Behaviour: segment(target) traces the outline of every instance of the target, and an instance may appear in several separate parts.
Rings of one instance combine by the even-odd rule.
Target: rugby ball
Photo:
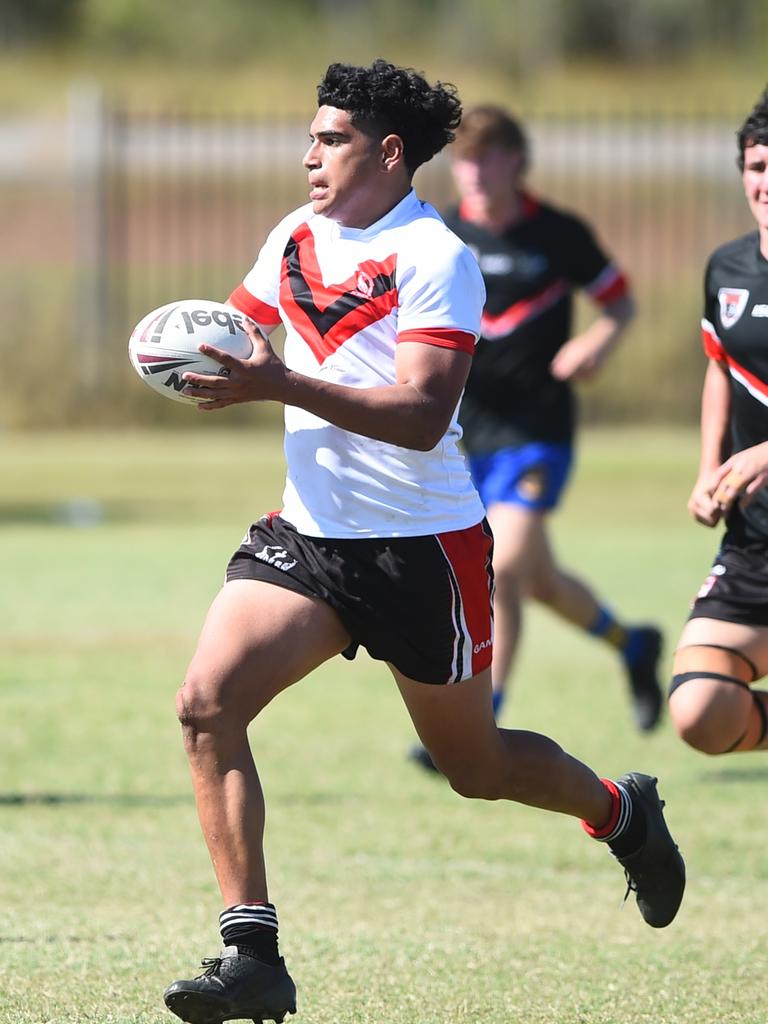
[[[128,346],[130,362],[138,375],[151,389],[175,401],[195,405],[206,399],[180,394],[186,384],[182,376],[185,371],[213,375],[225,375],[229,372],[222,365],[198,350],[200,343],[209,344],[239,358],[248,358],[252,352],[252,344],[243,327],[244,315],[224,304],[204,299],[188,299],[166,304],[145,315],[132,331]]]

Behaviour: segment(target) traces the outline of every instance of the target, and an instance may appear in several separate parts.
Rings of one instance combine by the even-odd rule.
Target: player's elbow
[[[406,446],[413,450],[425,452],[431,451],[440,443],[446,432],[448,424],[441,421],[435,422],[426,421],[415,425],[409,433],[409,442]]]

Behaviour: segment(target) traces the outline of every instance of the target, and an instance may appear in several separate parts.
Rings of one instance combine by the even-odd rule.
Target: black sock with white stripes
[[[266,963],[277,964],[280,959],[277,940],[278,926],[276,911],[274,905],[266,902],[254,902],[231,906],[221,913],[219,919],[221,936],[225,946],[236,946],[240,953],[253,956]]]
[[[625,857],[637,852],[644,844],[647,830],[645,818],[642,813],[635,813],[629,792],[620,784],[608,779],[600,779],[612,798],[613,808],[607,823],[597,827],[586,822],[581,823],[588,834],[599,841],[607,843],[616,857]]]

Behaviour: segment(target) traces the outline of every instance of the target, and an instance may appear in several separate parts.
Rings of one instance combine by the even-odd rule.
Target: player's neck
[[[469,197],[464,200],[461,205],[462,216],[474,224],[493,233],[499,234],[512,227],[522,219],[524,211],[523,195],[517,190],[503,197],[489,200],[484,197]]]

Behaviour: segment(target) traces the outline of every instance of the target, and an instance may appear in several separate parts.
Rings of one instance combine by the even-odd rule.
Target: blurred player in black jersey
[[[768,673],[768,491],[763,487],[768,479],[768,94],[766,90],[738,132],[739,161],[746,198],[758,229],[719,248],[711,255],[705,274],[705,307],[701,333],[708,361],[701,405],[701,449],[699,474],[687,506],[697,521],[712,528],[724,519],[726,528],[717,557],[696,597],[676,651],[669,712],[679,733],[688,744],[710,755],[767,748],[768,693],[752,686]]]
[[[635,312],[626,278],[600,247],[590,229],[579,218],[534,198],[523,186],[530,151],[523,129],[504,109],[486,104],[466,112],[452,148],[454,176],[461,202],[444,220],[472,248],[479,262],[487,293],[479,341],[462,403],[460,419],[473,478],[486,507],[495,538],[494,567],[496,583],[493,673],[494,703],[498,714],[518,643],[522,597],[533,597],[573,624],[616,648],[625,666],[636,727],[646,732],[656,726],[664,703],[656,674],[662,639],[655,626],[626,626],[582,580],[560,566],[554,555],[547,532],[548,514],[557,506],[570,472],[576,416],[572,381],[591,377],[601,366]],[[583,333],[572,337],[572,297],[580,288],[598,305],[598,315]],[[412,756],[428,767],[428,760],[417,746]]]

